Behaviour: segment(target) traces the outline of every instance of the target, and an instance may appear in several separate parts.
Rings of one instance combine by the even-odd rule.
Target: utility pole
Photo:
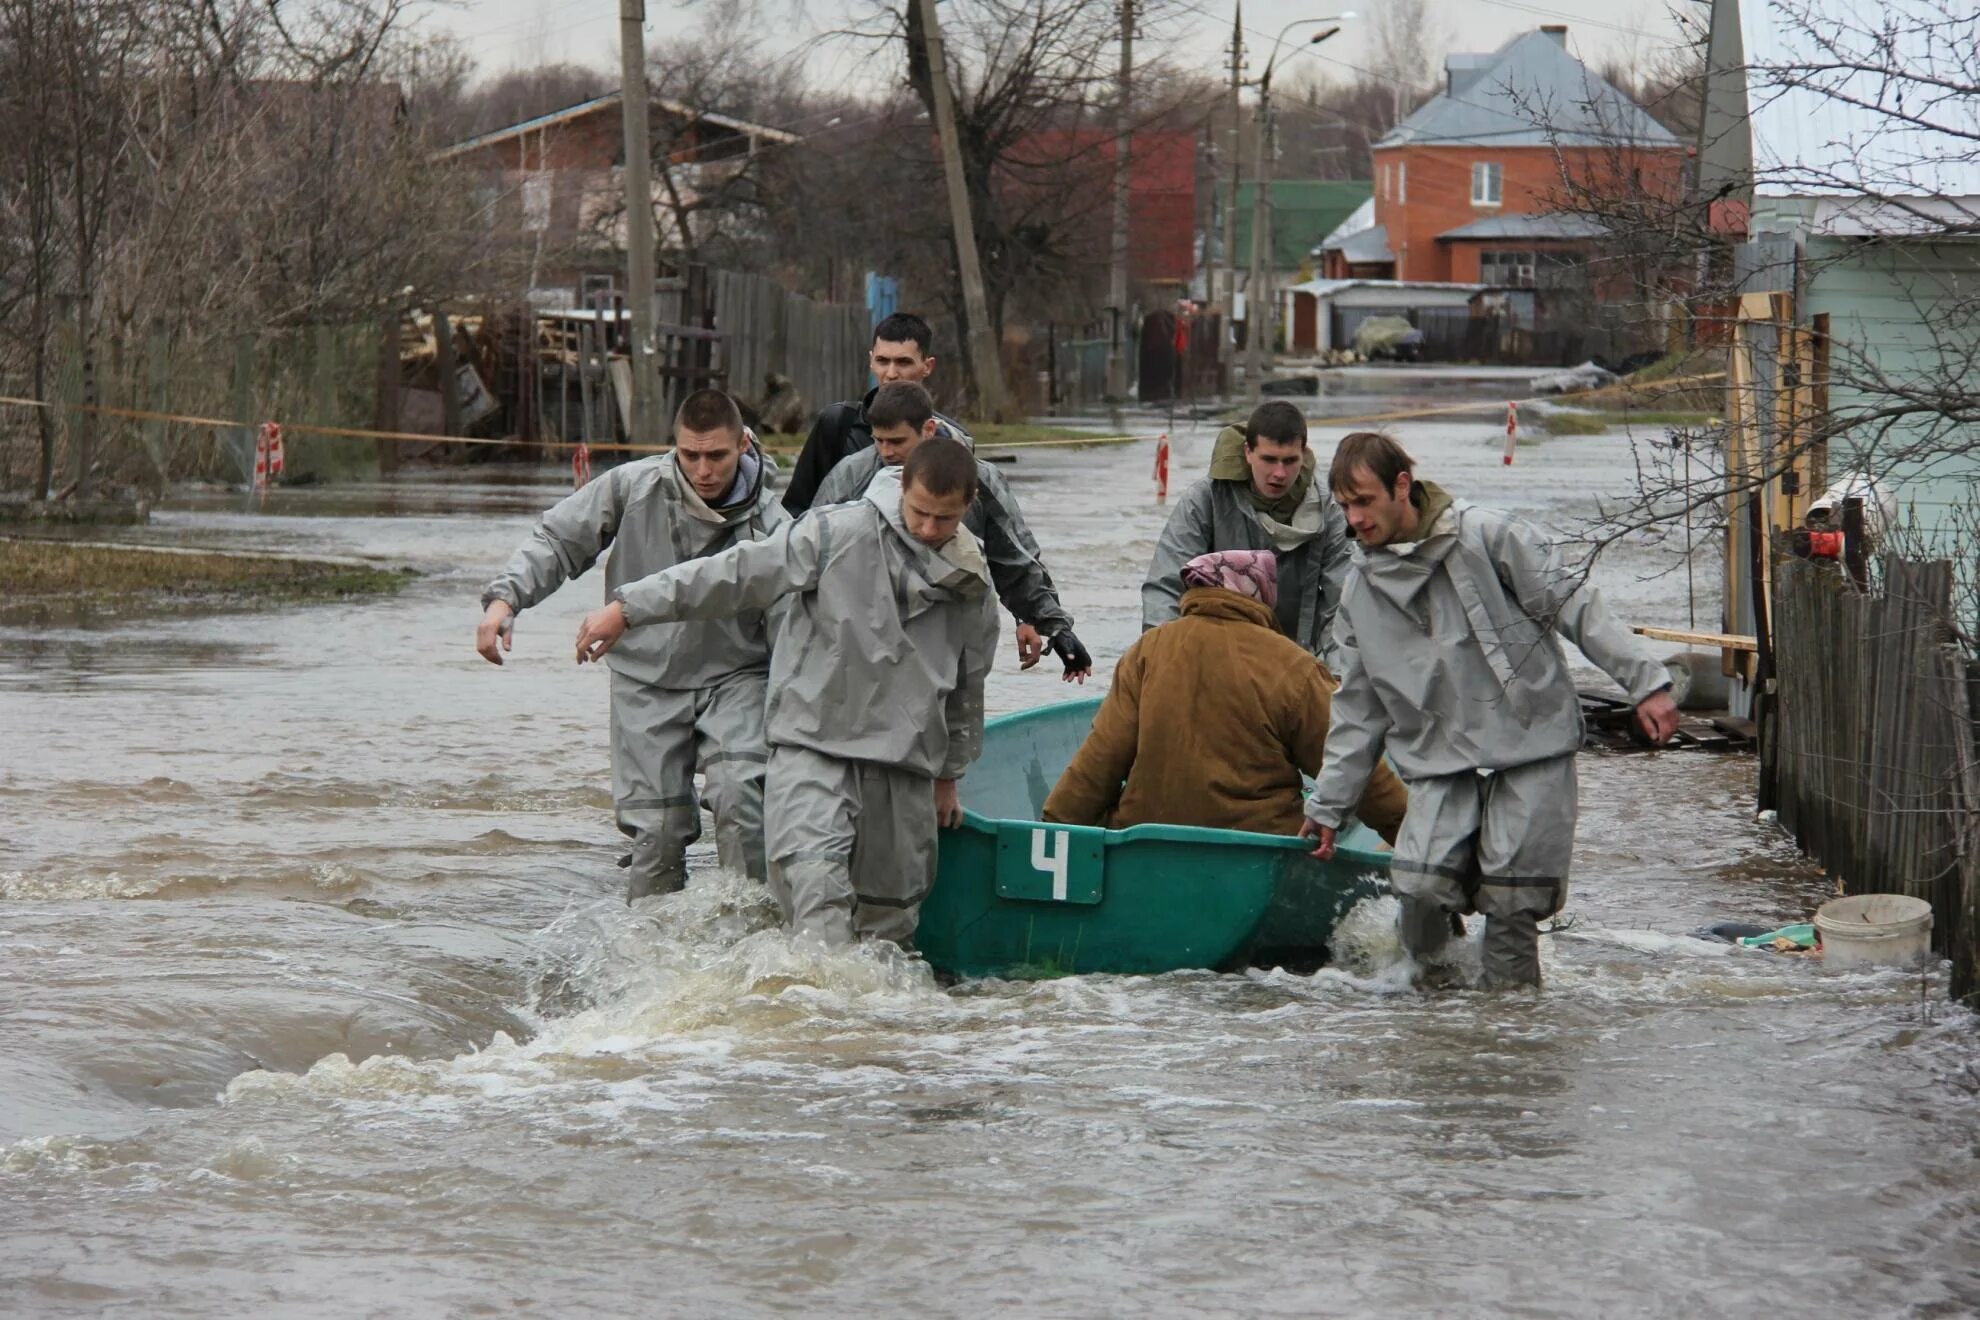
[[[1260,400],[1269,317],[1267,309],[1269,296],[1265,288],[1266,242],[1265,234],[1268,181],[1266,166],[1270,116],[1270,65],[1260,83],[1254,123],[1254,159],[1249,271],[1247,284],[1246,351],[1245,373],[1248,401],[1255,406]]]
[[[1271,81],[1277,55],[1287,33],[1302,24],[1352,18],[1352,11],[1319,19],[1296,19],[1279,32],[1258,84],[1258,98],[1255,114],[1255,148],[1250,263],[1247,290],[1247,318],[1246,375],[1248,400],[1255,405],[1259,400],[1273,328],[1269,285],[1268,236],[1269,221],[1267,155],[1272,138]],[[1337,35],[1341,28],[1335,25],[1313,36],[1308,44],[1317,45]]]
[[[1115,160],[1113,184],[1113,225],[1110,282],[1112,330],[1107,367],[1107,393],[1110,398],[1125,401],[1128,391],[1125,346],[1128,309],[1132,118],[1131,111],[1133,56],[1134,0],[1120,0],[1121,46],[1117,90]]]
[[[934,0],[914,0],[921,14],[937,128],[942,151],[954,244],[963,291],[971,362],[981,409],[988,420],[1003,421],[1007,410],[999,351],[991,328],[955,119],[953,103]]]
[[[1243,37],[1242,12],[1240,4],[1236,11],[1232,35],[1229,97],[1230,141],[1229,151],[1231,186],[1225,211],[1223,236],[1224,278],[1222,301],[1226,320],[1219,341],[1219,361],[1224,382],[1228,387],[1231,352],[1230,320],[1235,316],[1237,285],[1237,200],[1241,177],[1242,134],[1241,127],[1241,91],[1243,79]]]
[[[622,84],[622,118],[627,256],[627,306],[630,319],[629,372],[633,393],[629,411],[633,444],[663,443],[663,424],[659,416],[658,378],[654,370],[655,334],[654,322],[655,238],[653,223],[650,132],[643,29],[645,18],[644,0],[620,0]]]

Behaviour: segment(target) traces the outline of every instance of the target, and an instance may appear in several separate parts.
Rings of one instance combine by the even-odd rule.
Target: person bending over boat
[[[1338,672],[1333,655],[1332,627],[1350,550],[1344,517],[1319,481],[1303,415],[1291,403],[1270,400],[1254,410],[1243,428],[1228,427],[1218,436],[1209,476],[1183,492],[1159,539],[1142,590],[1144,631],[1178,617],[1183,590],[1182,565],[1204,553],[1234,550],[1275,551],[1278,557],[1279,597],[1275,608],[1280,631]]]
[[[701,808],[693,783],[697,767],[704,776],[721,866],[765,880],[762,803],[766,752],[763,716],[770,653],[765,618],[760,610],[648,629],[611,657],[611,760],[617,825],[633,840],[627,901],[680,889],[686,881],[685,851],[700,835]],[[616,466],[552,507],[484,593],[476,650],[497,666],[512,645],[514,617],[584,572],[609,548],[606,592],[673,565],[763,539],[790,520],[772,494],[774,466],[760,451],[728,394],[702,389],[686,397],[673,420],[674,451]]]
[[[1385,751],[1411,790],[1410,805],[1392,860],[1392,882],[1403,903],[1403,942],[1420,961],[1437,953],[1451,933],[1450,914],[1476,911],[1485,915],[1484,970],[1488,986],[1539,985],[1537,921],[1558,911],[1565,900],[1577,809],[1575,758],[1584,737],[1579,699],[1559,641],[1564,636],[1629,693],[1639,725],[1655,744],[1667,741],[1678,723],[1667,672],[1609,613],[1600,596],[1541,531],[1506,514],[1471,505],[1414,476],[1414,462],[1394,439],[1361,431],[1341,440],[1328,479],[1357,541],[1336,627],[1344,663],[1324,764],[1306,813],[1319,858],[1331,857],[1338,828]]]
[[[1092,658],[1072,630],[1073,620],[1059,599],[1037,543],[1007,482],[991,464],[977,461],[977,491],[963,522],[983,547],[997,596],[1018,623],[1018,647],[1021,669],[1034,668],[1048,644],[1064,665],[1064,680],[1082,682],[1091,674]],[[899,465],[924,440],[943,434],[943,425],[925,388],[912,380],[883,383],[866,403],[864,415],[873,443],[839,462],[820,484],[813,508],[857,500],[883,469]],[[956,435],[958,441],[970,448],[968,436]]]
[[[788,927],[835,947],[870,937],[910,944],[922,900],[934,882],[938,826],[962,819],[957,781],[982,748],[984,682],[996,645],[997,613],[981,548],[963,521],[975,493],[976,463],[967,448],[946,439],[923,442],[901,467],[875,480],[859,501],[817,510],[769,537],[617,587],[611,604],[586,617],[576,645],[580,663],[607,655],[622,638],[679,621],[760,612],[782,601],[771,657],[766,808],[770,884]]]
[[[1043,818],[1051,822],[1121,828],[1144,823],[1166,823],[1287,835],[1298,834],[1302,823],[1302,775],[1320,771],[1330,720],[1332,683],[1320,663],[1279,632],[1275,616],[1277,560],[1270,551],[1233,551],[1197,556],[1182,567],[1181,617],[1142,635],[1121,658],[1092,730],[1043,805]],[[1393,843],[1409,802],[1406,790],[1386,766],[1377,766],[1356,808],[1360,818]]]

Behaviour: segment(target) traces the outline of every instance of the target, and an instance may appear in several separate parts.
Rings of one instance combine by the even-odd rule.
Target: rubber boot
[[[786,927],[795,934],[807,936],[831,948],[849,948],[855,941],[853,912],[855,901],[846,861],[803,860],[771,864],[771,887],[784,914]]]
[[[1538,946],[1537,912],[1523,911],[1487,915],[1482,949],[1484,988],[1501,989],[1541,986],[1542,977]]]
[[[686,869],[684,851],[666,847],[663,841],[652,835],[640,835],[633,843],[628,872],[626,900],[629,904],[653,895],[678,892],[686,885]]]

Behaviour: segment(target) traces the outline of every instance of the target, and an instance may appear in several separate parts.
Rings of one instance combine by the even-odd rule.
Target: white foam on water
[[[608,901],[573,910],[546,931],[533,998],[539,1007],[521,1013],[536,1031],[525,1041],[497,1031],[486,1047],[448,1059],[422,1060],[384,1054],[354,1060],[341,1053],[320,1058],[303,1075],[261,1070],[234,1077],[221,1098],[227,1104],[312,1095],[350,1101],[500,1100],[575,1085],[593,1088],[664,1070],[689,1070],[714,1065],[735,1069],[739,1052],[822,1040],[896,1016],[923,1020],[952,1006],[925,963],[882,941],[836,951],[782,932],[760,884],[717,871],[701,877],[681,893],[644,900],[633,909]],[[647,1108],[669,1103],[643,1091],[636,1102]]]

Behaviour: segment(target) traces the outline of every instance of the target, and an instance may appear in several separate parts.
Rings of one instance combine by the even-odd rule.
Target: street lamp
[[[1259,402],[1265,365],[1263,344],[1274,331],[1270,311],[1269,268],[1264,259],[1267,185],[1266,170],[1266,141],[1270,131],[1270,91],[1272,74],[1284,39],[1295,27],[1327,23],[1337,24],[1313,35],[1307,45],[1319,45],[1340,32],[1339,22],[1355,18],[1353,10],[1325,17],[1295,20],[1284,27],[1276,36],[1263,73],[1257,83],[1259,94],[1256,108],[1254,183],[1251,240],[1251,261],[1247,288],[1246,367],[1247,398],[1254,407]]]

